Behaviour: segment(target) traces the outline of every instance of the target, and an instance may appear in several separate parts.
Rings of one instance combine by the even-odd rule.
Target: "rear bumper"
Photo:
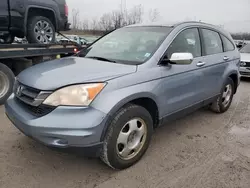
[[[102,146],[101,136],[107,119],[108,118],[106,114],[97,110],[92,108],[60,107],[56,108],[55,110],[48,114],[42,117],[38,118],[32,115],[27,111],[20,106],[16,100],[12,95],[5,104],[5,112],[7,116],[14,125],[23,133],[27,136],[43,144],[51,147],[62,148],[80,148],[84,151],[86,151],[85,155],[95,157],[99,156],[100,150]]]

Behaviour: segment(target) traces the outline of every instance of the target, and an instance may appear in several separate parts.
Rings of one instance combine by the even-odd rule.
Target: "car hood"
[[[80,83],[96,82],[100,82],[105,81],[119,77],[128,74],[136,72],[136,65],[127,65],[96,60],[87,58],[73,57],[67,57],[69,58],[64,58],[46,62],[38,64],[22,71],[17,77],[17,80],[23,84],[37,89],[44,90],[52,90],[68,85]]]
[[[241,61],[243,61],[250,62],[250,53],[243,53],[239,54],[241,55]]]

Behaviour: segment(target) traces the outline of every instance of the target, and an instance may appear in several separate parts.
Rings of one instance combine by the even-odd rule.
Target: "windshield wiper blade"
[[[116,63],[116,61],[105,58],[96,56],[88,56],[85,58],[89,58],[96,59],[102,61],[113,62],[111,63]]]

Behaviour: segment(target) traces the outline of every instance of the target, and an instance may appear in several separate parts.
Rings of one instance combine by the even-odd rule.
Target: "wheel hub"
[[[39,21],[35,24],[34,32],[36,36],[36,38],[39,42],[40,43],[46,44],[51,42],[53,38],[53,31],[52,27],[47,21],[43,20]]]
[[[228,106],[230,102],[232,93],[233,91],[232,90],[232,86],[230,85],[226,85],[226,86],[223,92],[222,97],[222,103],[224,107]]]
[[[144,146],[147,135],[147,128],[145,123],[142,119],[138,118],[135,118],[126,123],[121,130],[118,136],[116,145],[117,147],[117,153],[120,158],[124,160],[128,160],[136,156],[140,151],[143,146]]]
[[[128,137],[128,143],[127,141],[128,146],[132,146],[136,144],[138,144],[138,140],[139,140],[138,136],[139,136],[137,131],[134,131],[130,133]]]

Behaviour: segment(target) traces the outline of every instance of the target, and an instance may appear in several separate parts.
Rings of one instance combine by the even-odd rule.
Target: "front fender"
[[[92,107],[97,109],[105,113],[110,115],[114,114],[117,110],[127,103],[133,100],[141,98],[149,98],[155,101],[155,102],[159,107],[160,109],[159,97],[156,97],[161,95],[161,90],[160,79],[156,80],[153,80],[148,82],[140,83],[133,85],[123,85],[124,82],[118,82],[114,81],[113,83],[109,83],[103,90],[94,100],[91,104]],[[160,110],[159,108],[159,112],[160,114]]]
[[[125,105],[134,100],[141,98],[149,98],[154,101],[155,101],[157,106],[158,106],[156,98],[152,93],[146,92],[139,92],[141,93],[132,94],[128,96],[124,97],[116,97],[116,98],[112,103],[108,104],[110,102],[106,101],[106,103],[105,111],[109,113],[107,113],[108,118],[107,118],[103,128],[101,136],[101,140],[99,141],[103,141],[105,137],[107,131],[111,121],[117,111],[123,107]],[[105,100],[103,100],[104,101],[105,103]],[[95,106],[94,104],[93,106]]]
[[[159,98],[160,92],[160,80],[153,80],[153,81],[137,84],[132,86],[124,87],[117,88],[116,84],[106,88],[101,92],[91,104],[92,107],[98,110],[103,112],[109,116],[105,125],[103,129],[102,140],[104,137],[107,129],[111,119],[118,110],[126,104],[136,99],[143,98],[148,98],[152,100],[156,103],[159,112],[159,116],[161,116],[162,111],[160,110],[163,103],[159,103]]]

